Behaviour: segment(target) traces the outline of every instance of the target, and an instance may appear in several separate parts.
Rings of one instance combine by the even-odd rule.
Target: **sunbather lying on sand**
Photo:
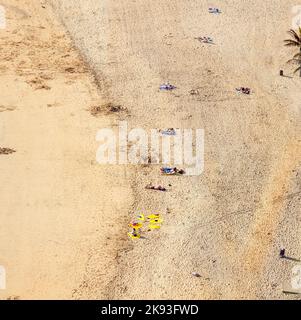
[[[204,37],[197,37],[196,39],[200,41],[202,43],[213,44],[213,39],[210,37],[206,37],[206,36]]]
[[[164,168],[160,168],[162,174],[173,175],[177,175],[177,174],[181,175],[185,174],[185,171],[182,169],[177,169],[176,167],[172,168],[168,167],[162,167]]]
[[[135,228],[134,230],[133,228],[132,232],[129,232],[128,235],[130,238],[135,239],[139,239],[140,237],[140,235]]]
[[[140,229],[142,227],[142,223],[141,223],[134,221],[130,223],[129,226],[130,227],[134,229],[135,230]]]
[[[167,128],[169,129],[159,130],[159,132],[163,135],[176,135],[176,132],[174,128]]]
[[[218,8],[213,7],[212,9],[211,7],[208,9],[209,13],[218,14],[222,13],[221,12]]]
[[[236,88],[237,91],[244,94],[248,94],[248,96],[251,92],[251,89],[246,87],[239,87],[241,88]]]
[[[167,191],[167,190],[166,188],[159,185],[158,187],[153,186],[151,183],[149,184],[144,188],[148,189],[160,191]]]
[[[176,88],[175,86],[168,83],[163,83],[165,84],[160,85],[160,90],[165,90],[170,91],[176,89]]]
[[[151,219],[156,219],[160,218],[160,214],[152,214],[148,216],[147,215],[147,219],[153,220]]]

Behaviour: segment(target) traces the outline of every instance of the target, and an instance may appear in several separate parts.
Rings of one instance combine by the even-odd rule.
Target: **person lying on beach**
[[[211,7],[208,9],[209,13],[218,14],[222,13],[221,12],[218,8],[211,8]]]
[[[176,89],[176,88],[175,86],[168,83],[163,83],[165,84],[160,85],[160,90],[165,90],[170,91]]]
[[[159,130],[159,132],[163,135],[176,135],[176,132],[174,128],[170,128],[163,130]]]
[[[153,186],[151,183],[149,184],[144,188],[148,189],[160,191],[167,191],[167,190],[166,188],[159,185],[158,187]]]
[[[140,235],[135,228],[134,230],[133,228],[132,232],[129,232],[128,235],[130,238],[135,239],[139,239],[140,237]]]
[[[210,37],[203,36],[205,37],[201,37],[195,38],[198,40],[202,43],[213,44],[213,39]]]
[[[246,87],[239,87],[241,88],[236,88],[237,91],[241,93],[249,95],[251,93],[251,89]]]
[[[144,214],[141,214],[137,216],[137,219],[140,221],[145,221],[145,217]]]
[[[160,218],[160,214],[152,214],[148,216],[147,215],[147,219],[151,219],[149,220]]]
[[[183,169],[177,169],[176,167],[172,168],[168,167],[162,167],[164,168],[160,168],[162,174],[174,175],[178,174],[182,175],[186,173],[185,172]]]
[[[130,223],[129,226],[130,227],[134,229],[135,230],[140,229],[142,227],[142,223],[136,222],[134,221]]]

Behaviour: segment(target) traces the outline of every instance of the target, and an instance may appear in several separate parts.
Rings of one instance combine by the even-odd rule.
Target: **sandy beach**
[[[299,262],[278,257],[280,248],[285,248],[290,258],[301,259],[300,177],[301,141],[300,128],[301,102],[301,80],[287,61],[294,51],[282,45],[292,24],[294,1],[257,0],[195,1],[161,1],[63,0],[33,1],[1,0],[0,4],[6,8],[7,28],[0,31],[0,147],[13,149],[13,154],[0,154],[0,264],[6,268],[6,290],[0,290],[0,299],[300,299],[300,295],[283,294],[283,284],[291,279],[292,269]],[[116,130],[120,121],[127,121],[129,128],[142,128],[147,131],[158,128],[202,128],[205,133],[205,149],[204,172],[198,176],[161,176],[158,165],[101,165],[95,160],[99,144],[95,139],[98,129],[105,128]],[[149,214],[160,213],[164,220],[161,229],[145,233],[142,239],[132,241],[127,234],[129,221],[139,213]],[[161,92],[158,87],[167,80],[178,88],[171,92]],[[149,184],[167,186],[167,193],[144,189]],[[249,95],[237,94],[235,87],[248,86],[253,92]],[[213,45],[201,43],[195,38],[209,35],[214,41]],[[215,5],[223,12],[218,15],[208,14],[208,7]],[[105,105],[122,106],[117,112],[103,109]],[[286,76],[278,76],[281,68]]]

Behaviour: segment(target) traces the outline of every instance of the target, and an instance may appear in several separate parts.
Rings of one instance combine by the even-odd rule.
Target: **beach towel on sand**
[[[175,86],[168,83],[166,83],[161,85],[160,86],[160,90],[165,90],[170,91],[176,89],[176,88]]]
[[[172,136],[176,135],[176,133],[175,129],[171,128],[167,129],[165,129],[160,131],[162,135],[168,135]]]

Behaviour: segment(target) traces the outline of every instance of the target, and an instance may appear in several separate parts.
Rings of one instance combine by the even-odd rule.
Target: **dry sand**
[[[0,37],[1,100],[0,119],[3,127],[0,146],[15,149],[15,153],[1,156],[0,264],[6,267],[8,275],[8,288],[0,297],[101,299],[238,299],[283,299],[298,298],[282,294],[282,283],[289,279],[295,262],[278,258],[280,247],[284,246],[291,257],[301,258],[300,177],[300,157],[301,153],[300,114],[301,83],[299,77],[287,78],[279,77],[279,69],[284,68],[288,75],[293,71],[284,63],[292,54],[282,43],[291,24],[294,1],[215,1],[169,1],[55,0],[42,2],[1,0],[3,5],[8,5],[9,26]],[[95,160],[97,128],[114,127],[120,119],[127,120],[131,128],[140,127],[147,129],[172,127],[205,129],[205,171],[200,177],[161,177],[157,166],[100,166]],[[138,212],[163,214],[165,221],[161,230],[147,235],[146,239],[132,243],[126,236],[128,221]],[[129,113],[93,117],[86,109],[109,102],[125,107]],[[168,193],[147,191],[143,188],[149,182],[173,185]],[[179,87],[174,94],[158,92],[158,85],[167,80]],[[216,45],[204,46],[193,38],[204,35],[212,36]],[[235,88],[248,85],[255,92],[250,96],[236,95]],[[210,5],[218,6],[224,12],[218,16],[207,14]],[[188,93],[193,89],[200,91],[196,97]],[[191,272],[199,272],[201,278],[192,277]],[[79,51],[72,48],[71,37]]]
[[[1,141],[0,146],[15,149],[15,153],[8,155],[0,155],[1,204],[0,217],[0,265],[5,266],[7,274],[7,291],[0,290],[0,297],[5,298],[11,297],[28,298],[76,298],[79,292],[86,289],[86,283],[93,273],[96,293],[90,287],[89,292],[92,296],[104,295],[102,285],[111,281],[114,274],[114,259],[126,236],[121,233],[123,218],[128,216],[127,206],[131,204],[131,194],[128,185],[126,167],[102,168],[96,163],[95,155],[98,145],[94,138],[99,127],[111,127],[112,117],[95,118],[87,110],[92,106],[102,104],[97,86],[89,71],[76,51],[61,25],[57,23],[50,7],[42,8],[40,1],[2,1],[7,7],[8,29],[1,32],[0,68],[1,72],[0,90],[1,94]],[[109,268],[112,272],[110,277],[106,272]],[[118,192],[118,197],[111,196]],[[119,223],[115,223],[118,216]]]

